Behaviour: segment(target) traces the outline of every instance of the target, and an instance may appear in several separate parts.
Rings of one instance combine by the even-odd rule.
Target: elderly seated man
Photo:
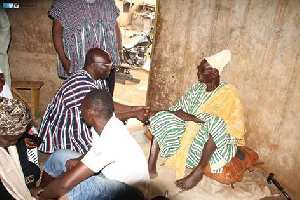
[[[223,69],[231,59],[231,52],[228,50],[224,50],[214,55],[204,58],[197,67],[197,72],[198,80],[177,102],[175,106],[171,107],[166,111],[152,111],[151,115],[155,115],[150,120],[150,130],[153,136],[148,163],[148,167],[151,179],[157,177],[156,163],[159,151],[162,157],[168,158],[166,165],[176,170],[176,186],[184,190],[188,190],[196,186],[203,176],[205,167],[210,163],[211,173],[221,173],[222,169],[237,153],[237,145],[245,145],[244,139],[245,129],[241,103],[235,88],[231,85],[220,80],[220,76]],[[194,170],[188,175],[184,177],[185,166]]]

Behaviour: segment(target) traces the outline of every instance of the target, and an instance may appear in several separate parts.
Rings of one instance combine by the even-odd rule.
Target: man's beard
[[[86,2],[90,3],[94,3],[96,1],[94,0],[86,0]]]

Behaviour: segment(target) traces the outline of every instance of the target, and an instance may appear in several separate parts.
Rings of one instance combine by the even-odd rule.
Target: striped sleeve
[[[65,87],[64,98],[63,96],[65,104],[68,109],[73,107],[77,107],[81,105],[81,101],[83,100],[87,93],[94,89],[97,89],[96,85],[84,75],[80,75],[82,76],[76,76],[76,78],[75,79],[71,79],[67,84],[67,87]]]
[[[118,18],[120,14],[120,10],[119,9],[116,5],[114,0],[110,0],[112,9],[111,8],[113,15],[115,15],[116,18]]]
[[[66,6],[66,2],[65,1],[67,0],[61,1],[63,0],[55,0],[51,7],[50,8],[48,12],[48,16],[49,18],[58,20],[61,24],[65,25],[66,24],[65,15],[64,17],[65,13],[65,11],[64,10]]]

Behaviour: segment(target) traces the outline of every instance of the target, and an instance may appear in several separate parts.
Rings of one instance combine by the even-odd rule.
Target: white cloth
[[[10,41],[10,23],[7,15],[5,9],[1,8],[0,9],[0,68],[2,69],[4,76],[6,82],[9,88],[11,87],[11,80],[10,69],[8,61],[8,57],[7,53]]]
[[[213,68],[218,69],[219,73],[220,76],[222,72],[224,67],[228,64],[231,59],[231,54],[230,50],[222,50],[222,51],[209,57],[205,57],[205,59]]]
[[[125,183],[131,186],[135,186],[140,188],[141,184],[144,184],[143,188],[149,181],[148,165],[144,154],[141,148],[131,135],[124,124],[118,119],[114,116],[112,116],[105,126],[100,136],[96,132],[92,127],[93,138],[92,147],[87,153],[81,161],[89,168],[94,172],[98,172],[100,171],[104,174],[106,178],[120,181]]]
[[[7,190],[15,199],[22,200],[27,200],[34,199],[31,195],[25,183],[24,179],[24,175],[20,164],[19,157],[16,146],[9,146],[8,149],[9,153],[2,147],[0,147],[0,177],[3,184]]]
[[[0,93],[0,96],[3,97],[10,99],[11,99],[13,98],[12,93],[10,89],[10,88],[6,82],[5,75],[3,74],[4,76],[5,83],[3,87],[3,89]],[[3,72],[2,68],[0,66],[0,73],[3,73]]]
[[[0,96],[3,97],[10,99],[12,99],[13,98],[12,93],[8,85],[5,83],[5,86],[4,84],[2,92],[0,92]]]

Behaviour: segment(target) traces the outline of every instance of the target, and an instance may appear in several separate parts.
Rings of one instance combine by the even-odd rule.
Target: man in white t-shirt
[[[149,180],[148,165],[144,154],[142,150],[121,121],[115,117],[113,110],[113,103],[111,95],[106,90],[93,90],[86,95],[82,103],[82,109],[81,114],[83,118],[88,125],[92,126],[93,140],[91,149],[84,155],[68,150],[58,150],[53,153],[43,165],[43,174],[41,184],[36,190],[35,195],[39,195],[41,199],[55,198],[62,197],[70,199],[109,199],[136,200],[143,199],[143,195],[140,190],[144,190]]]

